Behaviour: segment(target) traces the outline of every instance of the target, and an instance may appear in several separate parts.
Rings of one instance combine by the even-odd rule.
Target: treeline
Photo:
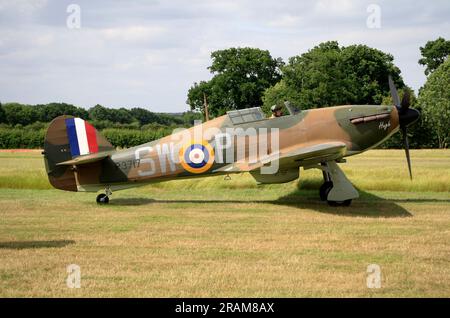
[[[150,124],[154,124],[164,126],[191,126],[194,120],[202,117],[194,112],[188,112],[177,114],[155,113],[143,108],[130,108],[132,109],[121,108],[115,109],[97,105],[87,110],[70,104],[62,103],[54,103],[33,105],[29,105],[17,103],[0,104],[0,124],[6,124],[13,127],[18,125],[25,126],[37,123],[48,123],[56,117],[62,115],[70,115],[84,119],[89,121],[96,126],[105,126],[99,128],[104,128],[113,126],[116,128],[138,128]]]
[[[201,114],[191,111],[177,114],[155,113],[143,108],[135,108],[129,109],[123,108],[115,109],[97,105],[87,110],[70,104],[62,103],[56,103],[33,105],[14,103],[0,104],[0,148],[10,149],[15,148],[42,148],[47,127],[54,118],[61,115],[70,115],[88,120],[92,124],[115,146],[123,148],[137,145],[164,137],[172,132],[176,128],[193,126],[194,120],[201,120]]]

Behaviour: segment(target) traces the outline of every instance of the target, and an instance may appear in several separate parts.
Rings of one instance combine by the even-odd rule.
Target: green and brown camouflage
[[[249,157],[250,135],[234,136],[234,158],[236,158],[238,139],[246,138],[244,158],[230,163],[215,161],[208,170],[198,173],[187,171],[180,163],[176,163],[170,158],[178,155],[171,145],[178,136],[184,134],[194,135],[194,128],[203,131],[200,139],[214,145],[214,138],[221,133],[225,133],[227,128],[235,129],[240,128],[245,132],[251,129],[256,130],[257,140],[267,138],[270,147],[270,137],[264,137],[263,129],[267,130],[266,135],[271,135],[270,130],[277,129],[279,136],[279,157],[284,163],[280,168],[296,168],[311,163],[312,156],[293,156],[291,161],[288,155],[298,149],[308,149],[321,144],[344,143],[346,148],[338,153],[338,158],[356,154],[376,146],[388,138],[398,130],[399,124],[397,111],[395,106],[349,105],[301,111],[297,114],[273,118],[261,118],[234,125],[228,114],[189,129],[136,147],[116,151],[108,141],[97,132],[96,137],[99,148],[97,153],[72,158],[64,120],[71,116],[61,116],[52,121],[45,139],[45,157],[47,171],[51,184],[58,189],[73,191],[97,191],[109,187],[115,190],[135,186],[144,183],[160,181],[176,178],[184,178],[251,171],[261,167],[260,158],[256,158],[256,163],[251,166]],[[327,156],[332,155],[329,149],[325,148],[313,156]],[[211,129],[217,133],[207,135]],[[226,166],[232,166],[227,171]],[[160,149],[167,149],[163,153]]]
[[[321,199],[332,205],[348,205],[359,194],[336,163],[345,161],[345,157],[355,155],[377,146],[398,131],[402,131],[409,171],[412,179],[407,133],[407,127],[419,118],[419,111],[409,108],[409,94],[405,94],[401,103],[393,81],[388,78],[394,105],[347,105],[307,110],[296,113],[287,105],[290,115],[267,119],[259,107],[232,111],[223,116],[195,125],[189,129],[179,130],[166,137],[124,150],[117,150],[89,124],[81,119],[68,116],[61,116],[53,120],[48,129],[45,140],[44,155],[47,173],[51,184],[56,188],[69,191],[87,191],[96,192],[104,189],[106,193],[97,196],[97,202],[106,204],[112,191],[178,178],[191,178],[234,173],[248,172],[260,183],[282,183],[298,179],[300,167],[304,169],[316,168],[322,170],[324,181],[319,191]]]

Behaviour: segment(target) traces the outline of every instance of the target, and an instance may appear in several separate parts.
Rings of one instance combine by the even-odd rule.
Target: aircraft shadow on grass
[[[303,192],[298,190],[272,201],[273,204],[283,205],[301,208],[308,208],[318,212],[333,215],[376,218],[380,217],[385,218],[412,217],[413,215],[404,208],[396,203],[396,200],[391,200],[385,199],[368,192],[357,189],[360,195],[360,198],[354,200],[351,206],[347,207],[333,207],[317,198],[317,191],[311,192]]]
[[[228,200],[224,199],[186,200],[160,200],[148,198],[118,198],[111,201],[109,205],[124,206],[138,206],[156,203],[190,203],[203,204],[226,203],[261,203],[278,205],[282,205],[313,210],[322,213],[333,215],[376,218],[379,217],[387,218],[402,217],[410,217],[413,215],[395,202],[410,202],[407,200],[388,200],[359,189],[360,197],[354,201],[350,207],[332,207],[319,199],[317,190],[310,190],[300,189],[300,183],[298,189],[275,200]]]
[[[0,249],[7,249],[20,250],[24,249],[47,248],[61,248],[75,243],[75,241],[71,240],[50,240],[48,241],[16,241],[4,242],[0,242]]]

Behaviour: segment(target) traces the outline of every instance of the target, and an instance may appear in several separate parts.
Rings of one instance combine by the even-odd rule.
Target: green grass
[[[389,191],[434,192],[450,192],[450,150],[411,150],[414,182],[410,182],[405,156],[403,150],[373,150],[362,154],[347,158],[348,163],[341,165],[346,174],[356,187],[363,190]],[[40,152],[22,153],[6,153],[0,152],[0,188],[29,189],[52,189],[45,173],[44,163]],[[181,190],[213,188],[218,189],[252,189],[261,188],[248,173],[239,175],[231,175],[231,180],[226,180],[222,177],[212,177],[193,180],[176,180],[153,185],[150,188],[169,189],[177,188]],[[307,171],[302,170],[300,182],[293,182],[281,185],[265,185],[266,188],[288,191],[298,187],[302,189],[317,189],[322,181],[321,172],[315,168]]]
[[[16,153],[12,152],[0,152],[0,188],[29,189],[50,189],[52,188],[48,181],[45,171],[44,161],[39,151],[32,151],[30,152],[20,152]]]
[[[351,180],[359,189],[362,195],[348,208],[332,208],[317,199],[317,187],[320,183],[320,171],[301,171],[301,181],[278,185],[257,186],[248,174],[232,175],[228,182],[221,177],[172,181],[113,193],[109,206],[98,206],[95,202],[95,194],[63,192],[49,188],[39,153],[0,153],[0,297],[89,297],[93,296],[208,297],[331,297],[397,297],[450,296],[450,151],[412,151],[414,182],[409,181],[403,151],[376,150],[349,159],[347,164],[341,165]],[[382,271],[382,289],[366,288],[367,264],[380,264]],[[69,289],[66,285],[66,267],[73,262],[81,267],[82,289]]]

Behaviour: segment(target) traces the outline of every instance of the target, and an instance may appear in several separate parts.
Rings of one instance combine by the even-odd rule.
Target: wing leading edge
[[[346,153],[347,148],[345,142],[325,142],[327,143],[322,143],[299,148],[280,156],[280,166],[293,163],[300,163],[300,165],[313,163],[330,161],[338,159],[343,157]]]
[[[216,170],[213,172],[236,172],[240,171],[245,172],[251,171],[270,164],[277,160],[280,167],[290,167],[301,166],[340,159],[346,154],[347,148],[345,142],[326,142],[323,143],[299,147],[281,154],[277,153],[269,155],[257,162],[252,164],[242,162],[238,162],[227,165]]]

